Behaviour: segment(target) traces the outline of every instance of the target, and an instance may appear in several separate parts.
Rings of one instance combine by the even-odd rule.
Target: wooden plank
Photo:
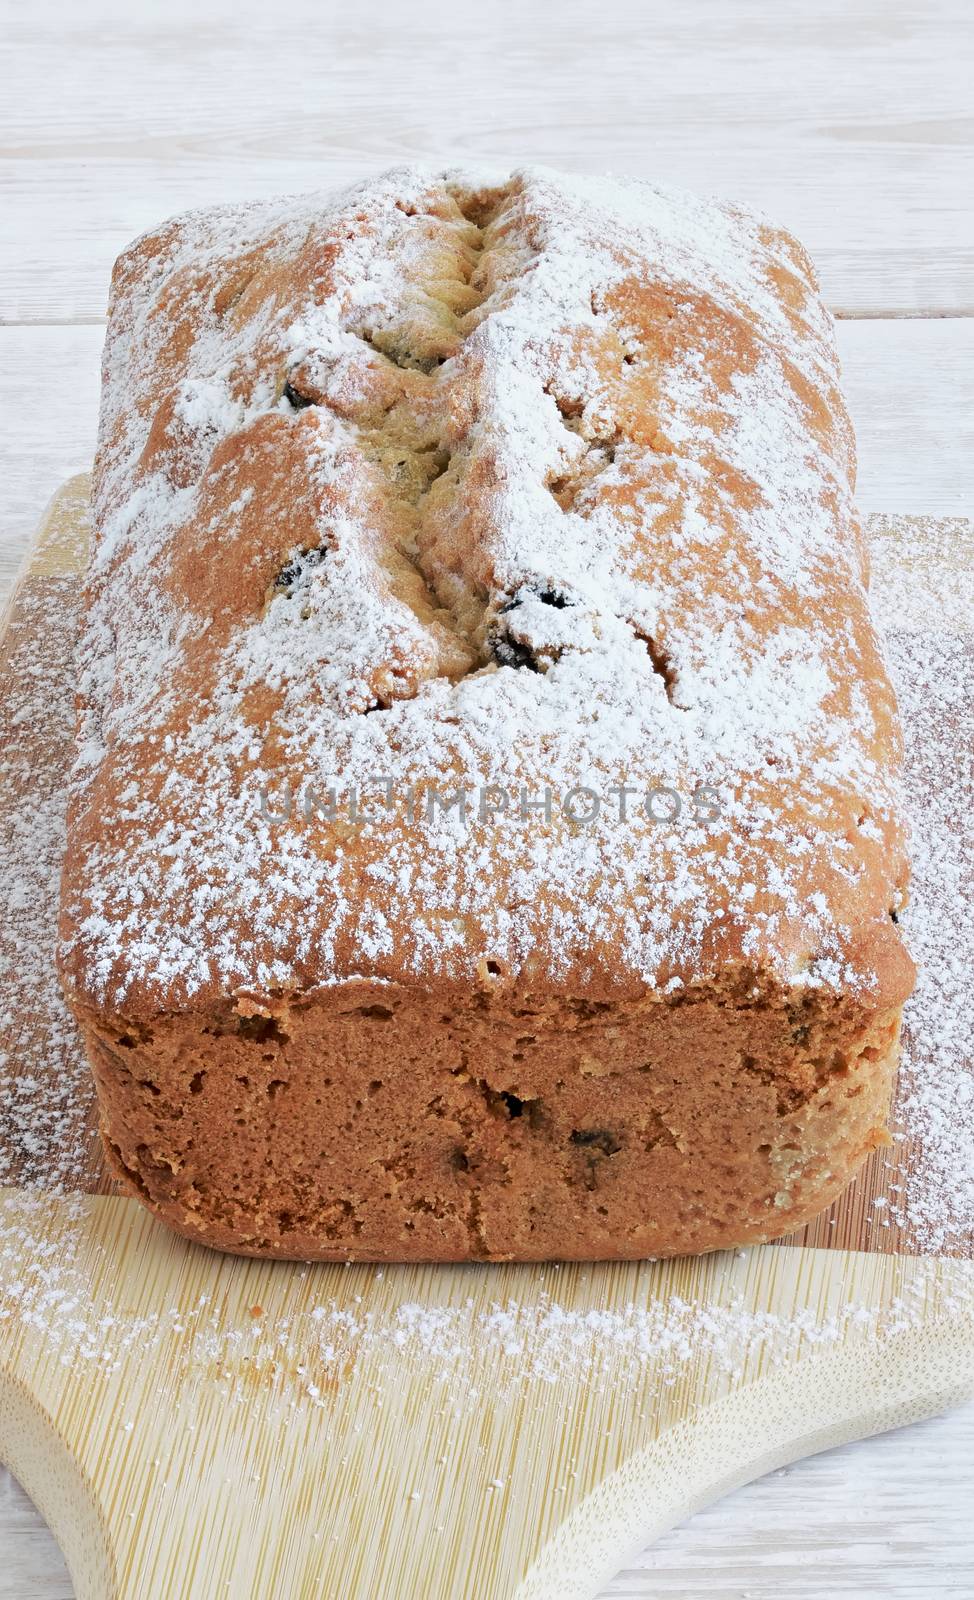
[[[3,1473],[0,1479],[0,1600],[69,1600],[73,1600],[74,1590],[62,1556],[40,1515],[20,1486],[9,1474]]]
[[[668,1534],[616,1576],[602,1600],[756,1600],[859,1600],[863,1595],[893,1600],[965,1600],[974,1593],[974,1535],[970,1519],[971,1463],[974,1458],[974,1405],[954,1413],[795,1463],[707,1507],[692,1522]]]
[[[658,129],[636,120],[625,133],[625,149],[593,128],[572,135],[555,116],[549,127],[532,129],[516,147],[486,133],[461,144],[434,127],[410,132],[406,149],[399,126],[377,127],[368,156],[327,147],[320,128],[291,117],[283,130],[268,129],[264,139],[241,127],[238,150],[201,134],[188,151],[176,138],[161,141],[152,158],[106,149],[92,162],[63,152],[0,160],[0,201],[5,207],[9,243],[0,267],[0,322],[98,320],[104,313],[112,260],[131,239],[169,215],[198,205],[342,186],[405,159],[443,164],[479,160],[509,168],[530,160],[582,171],[619,170],[750,203],[791,228],[813,254],[828,303],[839,316],[970,315],[974,307],[974,226],[969,209],[958,215],[947,201],[931,204],[934,176],[951,194],[964,194],[970,183],[970,153],[960,148],[904,150],[892,141],[865,148],[810,130],[782,138],[778,127],[756,129],[729,148],[716,118],[690,131],[680,120]],[[301,158],[275,152],[304,151]]]
[[[4,420],[4,468],[0,478],[0,597],[8,590],[35,526],[55,487],[67,476],[90,468],[95,442],[100,384],[100,353],[104,335],[102,326],[58,328],[0,329],[0,413]]]
[[[295,0],[283,17],[272,9],[248,12],[246,27],[225,0],[202,27],[190,1],[147,0],[105,21],[98,6],[54,11],[32,6],[8,20],[3,46],[13,65],[0,111],[0,196],[9,233],[0,279],[0,318],[12,320],[99,318],[111,260],[128,238],[169,213],[199,203],[335,185],[402,160],[540,161],[590,171],[618,169],[729,195],[760,205],[796,230],[820,263],[828,299],[841,314],[974,311],[974,215],[968,203],[972,139],[968,85],[974,15],[963,0],[936,0],[928,5],[861,0],[852,15],[843,0],[825,0],[811,12],[792,2],[769,8],[762,0],[696,0],[649,14],[642,0],[623,0],[598,16],[577,0],[540,0],[528,7],[438,3],[407,12],[394,0],[367,0],[351,9]]]
[[[858,501],[862,511],[924,515],[970,515],[974,510],[974,321],[927,320],[880,323],[872,321],[839,323],[838,333],[847,397],[858,437],[859,461]]]

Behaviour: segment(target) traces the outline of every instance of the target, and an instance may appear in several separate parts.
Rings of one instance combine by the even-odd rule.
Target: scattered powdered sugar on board
[[[111,1373],[132,1355],[163,1351],[168,1372],[205,1378],[218,1392],[251,1405],[259,1399],[266,1415],[288,1418],[296,1391],[316,1406],[331,1407],[355,1368],[364,1367],[377,1404],[419,1374],[456,1415],[478,1410],[486,1392],[503,1404],[531,1386],[583,1386],[591,1393],[617,1393],[620,1382],[646,1401],[703,1370],[734,1383],[760,1367],[790,1363],[815,1350],[840,1347],[852,1337],[883,1340],[919,1326],[931,1315],[963,1315],[974,1309],[974,1280],[968,1263],[923,1262],[880,1302],[845,1298],[785,1315],[754,1306],[738,1286],[746,1252],[728,1252],[713,1277],[710,1298],[648,1291],[640,1263],[616,1265],[624,1280],[610,1289],[605,1270],[597,1266],[560,1299],[558,1263],[533,1267],[521,1294],[493,1300],[440,1292],[435,1282],[423,1303],[409,1297],[418,1269],[370,1266],[297,1268],[273,1317],[256,1306],[228,1316],[223,1296],[200,1292],[192,1305],[165,1305],[136,1313],[104,1296],[92,1306],[90,1276],[111,1270],[102,1245],[93,1245],[85,1201],[79,1196],[57,1220],[53,1237],[37,1239],[40,1220],[55,1221],[37,1196],[5,1201],[0,1232],[0,1328],[12,1318],[28,1326],[65,1365],[81,1359]],[[27,1248],[22,1273],[10,1279],[7,1247],[13,1241]],[[315,1304],[305,1285],[309,1276],[327,1286],[326,1298]],[[335,1295],[336,1272],[348,1282]]]
[[[66,741],[74,718],[74,640],[78,618],[78,586],[76,578],[48,578],[23,585],[0,649],[3,695],[0,707],[0,1110],[0,1182],[58,1193],[89,1185],[100,1158],[92,1137],[94,1094],[90,1072],[75,1022],[64,1003],[54,964],[59,882],[65,843],[66,780],[72,757]]]
[[[974,1237],[974,1047],[971,1040],[974,997],[974,528],[965,520],[876,519],[871,601],[884,641],[905,729],[907,810],[912,824],[912,895],[901,920],[918,967],[917,987],[907,1006],[895,1115],[896,1132],[912,1146],[903,1187],[891,1208],[911,1248],[932,1252],[970,1251]]]

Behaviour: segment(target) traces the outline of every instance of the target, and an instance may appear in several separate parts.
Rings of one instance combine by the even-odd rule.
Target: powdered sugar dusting
[[[892,703],[865,606],[861,545],[851,499],[852,437],[840,395],[832,329],[801,248],[755,216],[648,184],[526,171],[494,187],[477,175],[407,169],[334,197],[216,210],[168,225],[122,258],[113,293],[95,499],[97,534],[81,661],[82,716],[65,899],[64,969],[81,997],[131,1014],[203,1004],[222,993],[295,991],[363,976],[395,982],[473,982],[487,959],[506,981],[632,993],[704,981],[744,958],[770,984],[880,994],[898,938],[888,922],[905,876],[894,774]],[[680,828],[622,824],[610,802],[585,828],[512,813],[501,826],[369,810],[353,828],[277,826],[261,813],[260,796],[285,782],[360,793],[388,774],[427,793],[501,787],[514,796],[668,786],[686,799],[702,783],[720,791],[720,817],[706,826],[686,806]]]
[[[294,1271],[282,1303],[271,1317],[260,1307],[236,1317],[206,1291],[191,1305],[150,1307],[135,1315],[104,1294],[93,1308],[88,1275],[112,1273],[81,1203],[61,1212],[54,1241],[36,1228],[44,1213],[38,1202],[4,1200],[2,1209],[0,1323],[15,1314],[65,1362],[91,1361],[108,1374],[132,1356],[164,1352],[168,1373],[204,1375],[213,1389],[289,1420],[296,1393],[316,1406],[330,1410],[356,1366],[367,1367],[377,1401],[416,1376],[458,1416],[478,1411],[488,1387],[493,1401],[505,1404],[532,1386],[583,1385],[590,1393],[619,1392],[618,1385],[638,1385],[643,1402],[706,1368],[735,1383],[760,1367],[787,1364],[815,1350],[839,1347],[853,1338],[882,1341],[919,1326],[932,1314],[958,1316],[974,1311],[974,1282],[967,1264],[922,1263],[874,1300],[823,1296],[816,1308],[804,1306],[789,1315],[756,1308],[741,1288],[746,1252],[728,1254],[712,1277],[710,1298],[649,1293],[638,1264],[611,1270],[624,1278],[609,1294],[609,1279],[601,1267],[589,1268],[571,1294],[559,1295],[559,1265],[534,1267],[520,1294],[496,1299],[459,1295],[451,1282],[421,1302],[409,1297],[416,1269],[356,1267],[347,1272],[331,1267]],[[20,1245],[22,1271],[12,1279],[13,1250]],[[314,1286],[325,1288],[325,1297],[315,1302]]]
[[[88,1184],[100,1160],[92,1135],[94,1090],[83,1046],[61,992],[54,963],[59,883],[65,844],[65,789],[71,756],[68,733],[73,721],[73,648],[78,615],[78,583],[73,578],[51,579],[25,585],[2,645],[4,693],[0,714],[0,904],[4,908],[0,931],[0,1185],[17,1184],[58,1194]]]
[[[878,521],[872,593],[905,723],[907,802],[912,824],[913,888],[902,922],[918,966],[917,988],[907,1006],[895,1123],[912,1150],[904,1185],[891,1210],[914,1249],[969,1252],[974,1235],[974,1052],[971,1041],[971,1007],[974,996],[974,622],[974,532],[966,520],[891,523]]]

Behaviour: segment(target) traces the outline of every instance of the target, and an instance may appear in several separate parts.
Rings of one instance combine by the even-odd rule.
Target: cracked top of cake
[[[507,178],[403,168],[343,192],[190,213],[137,240],[118,261],[113,279],[94,496],[95,536],[79,665],[79,732],[62,903],[62,974],[80,1001],[134,1015],[203,1006],[228,993],[255,1003],[352,979],[624,997],[730,981],[742,996],[814,985],[895,1005],[909,988],[909,964],[893,921],[907,877],[896,793],[897,713],[867,611],[865,550],[853,507],[854,443],[839,384],[832,326],[804,251],[786,234],[747,212],[641,182],[522,170]]]

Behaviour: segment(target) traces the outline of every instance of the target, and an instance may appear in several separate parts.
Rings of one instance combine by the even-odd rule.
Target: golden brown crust
[[[895,704],[867,613],[865,550],[851,500],[854,454],[829,325],[805,254],[788,236],[743,212],[640,184],[522,172],[503,182],[404,170],[337,197],[194,214],[137,242],[116,266],[108,342],[75,768],[62,908],[61,975],[92,1047],[109,1143],[166,1219],[225,1246],[288,1254],[631,1255],[736,1242],[793,1226],[840,1187],[882,1123],[895,1021],[913,976],[894,921],[907,874],[895,783],[899,752]],[[816,1009],[820,1063],[854,1062],[856,1088],[791,1126],[770,1089],[806,1072],[787,1020],[804,1005]],[[313,1127],[318,1083],[330,1074],[348,1149],[327,1183],[297,1184],[301,1127],[320,1173],[330,1166]],[[272,1029],[291,1019],[269,1053],[286,1097],[263,1095],[260,1065],[236,1094],[232,1069],[252,1017]],[[471,1165],[448,1180],[403,1151],[443,1149],[437,1104],[462,1125]],[[536,1125],[503,1130],[515,1152],[506,1165],[491,1110],[500,1094],[531,1101],[534,1085],[545,1108]],[[509,1036],[524,1009],[557,1019],[527,1081]],[[588,1006],[594,1058],[620,1060],[604,1078],[584,1074],[559,1033]],[[348,1031],[360,983],[386,994],[395,1022]],[[772,1167],[797,1142],[790,1210],[765,1211]],[[449,1065],[458,1040],[477,1052],[480,1101]],[[640,1150],[635,1130],[664,1113],[680,1138]],[[405,1164],[419,1174],[407,1204],[374,1166]],[[578,1182],[581,1165],[604,1162],[618,1205]],[[662,825],[645,810],[653,789],[677,796],[677,824]],[[518,1221],[534,1184],[544,1189],[551,1227]],[[698,1105],[693,1077],[698,1052],[717,1052]],[[736,1126],[743,1142],[719,1173],[718,1148]],[[231,1199],[234,1162],[247,1179]],[[373,1077],[384,1090],[364,1113]]]

